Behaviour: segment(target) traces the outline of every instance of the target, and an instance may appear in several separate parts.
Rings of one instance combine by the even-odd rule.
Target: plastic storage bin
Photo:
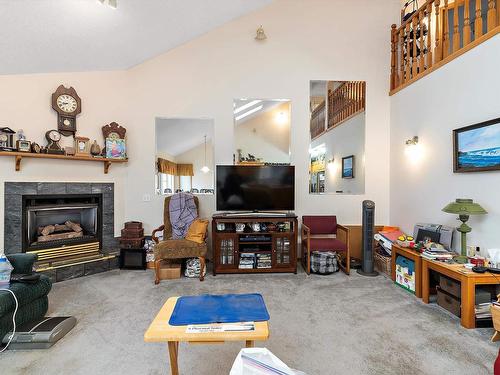
[[[398,256],[396,260],[396,284],[400,286],[410,292],[415,294],[415,265],[413,261],[402,256]]]
[[[8,260],[4,255],[0,255],[0,288],[4,287],[9,286],[10,282],[10,278],[13,268],[9,261]]]

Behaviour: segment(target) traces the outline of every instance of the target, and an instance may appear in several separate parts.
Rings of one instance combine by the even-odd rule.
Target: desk
[[[179,297],[171,297],[166,302],[157,315],[145,333],[144,338],[144,342],[167,342],[169,351],[171,372],[172,375],[178,375],[178,352],[179,342],[200,343],[210,344],[211,343],[222,343],[226,341],[245,341],[247,347],[253,347],[254,341],[263,341],[268,339],[269,335],[268,322],[255,322],[255,331],[196,333],[186,333],[187,326],[173,326],[169,325],[169,320]]]
[[[393,281],[396,281],[396,260],[398,255],[400,255],[411,260],[415,263],[415,293],[416,297],[421,298],[422,296],[422,258],[419,252],[409,248],[404,248],[393,243],[391,251],[391,277]]]
[[[466,328],[475,328],[476,324],[475,319],[475,289],[476,285],[500,284],[500,275],[495,275],[489,272],[483,273],[475,273],[464,268],[462,264],[449,264],[442,262],[430,260],[422,258],[422,299],[424,303],[429,303],[429,275],[431,270],[460,282],[461,284],[461,325]]]

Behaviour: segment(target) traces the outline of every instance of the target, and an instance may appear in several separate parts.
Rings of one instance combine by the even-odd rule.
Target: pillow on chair
[[[202,244],[205,240],[206,233],[209,222],[208,220],[196,219],[191,223],[191,224],[188,229],[185,239],[188,240],[198,243]]]

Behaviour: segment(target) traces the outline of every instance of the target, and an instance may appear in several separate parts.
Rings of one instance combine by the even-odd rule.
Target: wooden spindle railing
[[[423,5],[399,26],[391,25],[391,73],[390,82],[391,94],[399,90],[471,49],[500,32],[500,0],[488,0],[488,9],[483,9],[481,0],[426,0]]]
[[[328,127],[329,129],[337,126],[365,110],[365,103],[366,87],[365,82],[355,81],[349,81],[345,82],[335,90],[329,92],[328,99]]]
[[[325,101],[323,101],[313,110],[311,114],[310,125],[310,129],[311,139],[314,139],[325,131],[326,123],[326,108]]]

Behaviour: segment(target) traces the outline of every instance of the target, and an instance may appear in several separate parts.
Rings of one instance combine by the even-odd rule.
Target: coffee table
[[[148,328],[144,335],[145,342],[167,342],[169,351],[171,375],[179,375],[178,364],[179,342],[187,342],[193,344],[207,344],[222,343],[228,341],[244,341],[246,347],[253,347],[255,341],[263,341],[269,339],[269,332],[268,321],[259,322],[255,322],[255,331],[249,331],[214,332],[196,333],[186,333],[187,326],[173,326],[169,324],[169,321],[177,301],[178,297],[171,297],[166,302]]]

